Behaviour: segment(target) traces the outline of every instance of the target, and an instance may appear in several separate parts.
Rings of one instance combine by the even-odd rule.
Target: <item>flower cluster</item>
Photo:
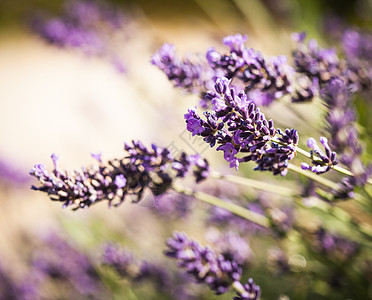
[[[167,191],[171,186],[174,178],[179,177],[183,177],[188,173],[192,173],[197,183],[206,178],[209,173],[209,166],[207,161],[198,155],[192,155],[188,156],[184,153],[181,153],[179,158],[173,158],[170,152],[165,148],[160,148],[153,144],[150,149],[146,148],[142,143],[133,141],[132,145],[125,144],[125,150],[126,156],[122,159],[117,159],[111,160],[104,164],[101,159],[101,155],[93,155],[100,164],[77,171],[69,172],[60,170],[58,166],[58,157],[52,154],[52,159],[54,163],[54,168],[53,172],[48,172],[44,164],[38,164],[31,170],[30,174],[38,179],[41,184],[40,188],[32,185],[32,189],[48,193],[53,201],[63,202],[65,207],[72,205],[75,209],[88,207],[103,200],[108,200],[110,206],[116,200],[116,205],[120,205],[127,197],[134,197],[133,202],[139,202],[146,188],[150,189],[154,196],[160,195]]]
[[[249,278],[247,283],[243,285],[239,282],[236,283],[235,288],[238,289],[237,295],[232,299],[237,300],[259,300],[260,298],[261,292],[261,288],[257,285],[254,282],[252,278]]]
[[[160,264],[150,262],[136,258],[131,252],[126,249],[120,247],[117,245],[109,244],[104,246],[103,264],[116,270],[116,271],[120,277],[128,279],[135,284],[140,284],[144,282],[152,282],[157,290],[165,295],[169,295],[173,298],[182,299],[194,299],[194,296],[190,291],[189,285],[191,284],[190,280],[181,274],[169,272],[169,269]]]
[[[125,67],[119,58],[118,54],[114,52],[116,33],[122,37],[123,28],[127,25],[128,21],[126,17],[116,8],[110,6],[100,1],[89,1],[74,0],[66,2],[62,16],[45,20],[36,19],[32,27],[37,34],[45,40],[52,44],[62,48],[79,50],[85,54],[103,57],[107,57],[114,65],[119,72],[125,72]]]
[[[39,274],[43,279],[54,278],[58,280],[67,282],[72,285],[79,294],[89,296],[95,299],[99,298],[100,293],[102,297],[103,287],[100,278],[94,266],[86,254],[78,250],[60,237],[55,234],[49,234],[43,241],[43,243],[38,250],[34,254],[32,265],[34,274]]]
[[[206,62],[201,60],[200,57],[194,56],[186,57],[182,59],[176,56],[175,50],[175,46],[166,43],[152,56],[151,63],[159,68],[175,86],[183,89],[190,93],[203,94],[212,80],[214,73],[208,66]]]
[[[293,92],[291,80],[293,70],[287,63],[285,56],[266,58],[259,52],[245,46],[247,37],[240,34],[228,36],[223,39],[223,44],[229,46],[230,52],[226,54],[222,54],[218,52],[212,47],[208,49],[203,61],[199,56],[187,57],[180,59],[175,54],[175,46],[168,44],[164,44],[152,58],[152,63],[165,73],[169,80],[173,82],[176,87],[182,88],[188,92],[200,94],[201,100],[200,105],[205,108],[209,106],[208,98],[204,98],[206,90],[212,88],[217,77],[225,77],[231,79],[235,87],[239,89],[245,89],[245,93],[256,103],[260,105],[269,105],[274,100],[288,94]]]
[[[333,259],[337,258],[344,261],[348,261],[352,259],[358,252],[360,248],[359,244],[346,238],[334,233],[328,231],[323,228],[319,228],[315,233],[314,238],[314,243],[313,248],[318,252],[324,253]]]
[[[28,176],[27,176],[18,170],[19,168],[14,164],[2,158],[1,160],[0,158],[0,184],[8,184],[16,186],[21,185],[22,185],[28,182],[29,180]]]
[[[174,233],[173,237],[167,240],[168,249],[164,252],[169,257],[177,259],[179,263],[179,267],[186,269],[189,274],[193,275],[197,282],[205,283],[217,294],[221,294],[226,292],[230,286],[241,285],[239,281],[241,277],[242,273],[241,267],[233,258],[227,257],[221,254],[216,254],[212,249],[202,246],[197,242],[188,238],[188,236],[184,233]],[[252,299],[250,298],[246,298],[245,292],[239,293],[238,294],[241,298],[237,299]],[[244,291],[248,291],[244,287]],[[259,298],[251,298],[255,300]]]
[[[173,219],[186,218],[191,211],[194,205],[194,198],[185,195],[170,191],[170,192],[162,194],[156,197],[153,209],[155,213],[158,213],[162,218]]]
[[[337,78],[330,81],[323,89],[322,94],[329,108],[329,111],[326,117],[327,125],[330,136],[329,145],[342,155],[340,159],[343,164],[350,168],[354,175],[354,177],[345,178],[342,183],[342,191],[343,189],[347,195],[355,186],[364,186],[372,173],[372,166],[370,165],[366,166],[361,162],[360,157],[362,153],[362,148],[359,142],[359,135],[357,130],[354,125],[356,118],[356,114],[352,106],[352,101],[351,92],[344,80]]]
[[[354,75],[358,78],[360,88],[363,89],[371,88],[372,80],[372,35],[369,33],[365,33],[358,31],[348,29],[344,33],[342,39],[342,43],[343,49],[345,53],[349,68]]]
[[[233,79],[238,79],[237,87],[244,87],[250,98],[257,96],[261,99],[253,99],[262,105],[268,105],[274,100],[292,92],[293,91],[290,78],[292,73],[292,68],[287,64],[287,60],[285,56],[272,57],[268,59],[264,58],[262,54],[252,48],[247,48],[244,44],[248,38],[237,33],[236,35],[228,36],[223,39],[223,44],[229,46],[231,52],[227,54],[221,54],[213,48],[208,49],[206,56],[209,64],[214,70],[220,70],[226,78]],[[254,91],[254,93],[249,92]]]
[[[336,157],[336,152],[332,151],[331,150],[328,144],[328,140],[324,137],[320,137],[320,141],[323,146],[325,150],[325,154],[320,148],[314,138],[309,138],[307,142],[308,147],[313,149],[311,152],[313,167],[306,163],[301,163],[302,169],[306,170],[310,170],[317,174],[321,174],[326,172],[330,170],[331,168],[339,163],[339,161]],[[319,156],[320,159],[314,159],[314,153]]]
[[[0,264],[0,300],[15,299],[36,300],[41,298],[40,292],[39,292],[37,284],[39,280],[33,276],[28,276],[24,278],[17,280],[11,276],[9,270],[4,269],[2,264]]]
[[[306,35],[303,31],[302,33],[293,34],[292,37],[297,43],[297,48],[293,51],[293,55],[296,71],[307,75],[310,79],[317,78],[320,84],[327,82],[333,78],[342,76],[345,70],[335,50],[336,49],[328,49],[320,48],[316,40],[312,39],[306,44],[304,42]]]
[[[216,79],[215,91],[208,91],[206,98],[211,100],[212,105],[212,111],[204,113],[206,120],[203,120],[197,113],[195,108],[190,108],[184,116],[187,124],[187,130],[191,132],[193,136],[198,135],[203,137],[204,141],[208,143],[212,147],[217,143],[220,145],[217,149],[223,151],[225,160],[230,162],[230,167],[238,167],[240,162],[254,161],[258,164],[255,170],[267,170],[272,171],[274,175],[279,174],[285,176],[287,172],[288,161],[295,157],[296,147],[299,140],[298,134],[295,129],[286,129],[284,132],[279,129],[275,129],[273,120],[267,121],[266,117],[254,103],[247,98],[246,94],[241,90],[238,94],[234,87],[230,88],[230,81],[226,77]],[[235,157],[240,152],[249,154],[241,158]]]

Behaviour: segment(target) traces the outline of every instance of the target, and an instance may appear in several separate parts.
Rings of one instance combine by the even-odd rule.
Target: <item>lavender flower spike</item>
[[[188,236],[184,233],[174,233],[173,237],[167,240],[168,249],[164,254],[168,256],[177,259],[179,262],[178,266],[186,269],[188,273],[194,276],[198,283],[205,283],[217,294],[221,294],[226,292],[234,281],[239,281],[242,273],[242,269],[236,261],[227,258],[220,254],[216,254],[213,250],[207,247],[203,247],[195,241],[188,238]]]
[[[237,294],[238,295],[232,299],[237,300],[260,300],[261,290],[259,286],[255,284],[252,278],[249,278],[247,283],[243,285],[239,282],[234,282],[234,287],[238,290]]]
[[[92,55],[105,58],[112,63],[117,70],[121,73],[125,72],[125,67],[118,55],[120,53],[116,49],[116,43],[120,40],[129,38],[128,34],[123,31],[124,27],[129,25],[129,19],[123,15],[121,11],[116,7],[112,7],[103,1],[95,0],[73,0],[69,1],[65,1],[62,16],[47,19],[37,18],[32,25],[32,29],[43,39],[51,44],[61,48],[77,50],[89,56]]]
[[[316,142],[315,138],[309,138],[307,143],[308,147],[314,149],[310,151],[312,159],[313,167],[306,163],[301,163],[301,168],[304,170],[309,170],[317,174],[321,174],[327,172],[332,168],[340,162],[336,157],[336,152],[332,151],[331,150],[328,144],[328,140],[324,137],[320,137],[320,141],[323,146],[325,150],[325,153],[320,149]],[[314,158],[314,153],[319,156],[319,160]]]
[[[213,103],[212,111],[204,112],[205,120],[200,117],[195,108],[190,108],[185,117],[187,129],[194,135],[198,135],[203,137],[204,141],[212,147],[219,143],[217,150],[224,151],[224,159],[230,163],[230,167],[238,167],[241,162],[254,161],[258,164],[255,170],[268,170],[272,171],[274,175],[279,174],[285,176],[287,172],[288,161],[294,157],[299,139],[296,129],[287,129],[283,132],[279,129],[275,129],[272,119],[268,121],[263,113],[256,106],[252,101],[248,100],[244,91],[237,92],[234,87],[230,87],[230,80],[224,77],[217,79],[215,83],[215,91],[208,91],[205,98]],[[240,153],[248,154],[240,158],[236,156]]]
[[[172,157],[169,150],[165,148],[160,148],[153,144],[150,150],[138,142],[133,141],[133,145],[125,144],[125,157],[121,159],[117,159],[109,161],[105,164],[101,162],[101,156],[95,157],[100,164],[77,171],[72,172],[62,171],[58,167],[56,154],[52,156],[54,167],[53,173],[48,172],[43,164],[38,164],[31,170],[30,174],[38,179],[41,184],[40,188],[32,185],[32,189],[47,192],[52,200],[63,202],[65,207],[72,205],[75,209],[88,207],[96,203],[107,199],[110,206],[114,200],[116,206],[121,204],[127,196],[133,196],[137,199],[132,202],[139,202],[146,187],[150,189],[152,193],[156,196],[160,195],[167,191],[171,185],[174,178],[179,177],[183,177],[190,172],[195,178],[196,182],[201,181],[209,176],[209,166],[207,161],[199,156],[188,156],[184,153],[181,153],[179,158]]]

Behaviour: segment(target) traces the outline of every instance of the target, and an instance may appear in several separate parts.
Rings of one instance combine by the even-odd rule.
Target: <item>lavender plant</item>
[[[129,18],[116,8],[102,1],[93,1],[71,0],[64,3],[63,11],[60,17],[41,18],[39,16],[33,20],[32,29],[44,40],[51,44],[61,48],[74,50],[82,53],[88,56],[96,56],[104,58],[111,62],[118,72],[122,73],[126,71],[126,67],[121,58],[117,48],[118,44],[128,39],[129,35],[124,28],[129,26]]]
[[[280,273],[293,275],[292,271],[305,272],[327,291],[312,291],[336,299],[340,295],[332,292],[339,287],[344,295],[366,300],[370,295],[371,281],[363,279],[371,248],[372,234],[370,227],[371,197],[369,187],[372,168],[362,162],[363,150],[355,124],[357,119],[353,106],[353,94],[364,92],[370,87],[370,54],[370,36],[348,31],[344,37],[346,59],[339,56],[336,50],[319,47],[317,41],[311,39],[306,45],[304,33],[292,34],[297,46],[293,53],[293,67],[285,56],[267,57],[256,50],[246,46],[247,37],[240,34],[227,36],[222,43],[230,48],[228,53],[221,53],[210,47],[204,58],[199,55],[177,58],[174,45],[164,44],[150,61],[159,68],[176,87],[199,96],[203,117],[193,105],[184,116],[186,127],[193,137],[201,137],[210,147],[223,152],[223,157],[230,167],[245,172],[244,165],[255,162],[254,170],[269,171],[274,175],[286,176],[293,187],[288,188],[279,183],[265,182],[251,178],[218,173],[210,168],[209,162],[200,155],[188,155],[184,152],[174,157],[169,149],[156,146],[146,147],[139,141],[124,145],[125,157],[104,162],[99,154],[94,155],[97,165],[72,172],[60,170],[57,155],[52,155],[54,168],[50,173],[43,164],[37,164],[30,172],[41,184],[31,188],[47,193],[53,201],[62,202],[64,207],[85,208],[99,202],[107,201],[110,206],[118,206],[129,198],[134,204],[141,201],[146,190],[150,190],[159,204],[154,208],[160,213],[181,219],[190,209],[190,203],[196,199],[212,205],[205,223],[227,228],[229,233],[214,240],[217,251],[203,246],[183,233],[176,233],[167,240],[165,255],[178,261],[178,267],[184,270],[197,282],[205,285],[217,295],[226,294],[230,288],[235,290],[234,299],[260,299],[263,279],[251,279],[258,273],[246,274],[247,260],[253,261],[254,249],[246,246],[241,238],[235,234],[239,231],[251,237],[255,233],[278,239],[285,247],[298,240],[301,247],[292,247],[306,255],[310,266],[307,270],[305,257],[296,253],[290,256],[280,250],[272,250],[267,260],[269,264],[280,269]],[[266,106],[289,98],[292,104],[321,100],[327,109],[325,130],[319,140],[324,150],[320,148],[313,136],[307,139],[308,152],[302,149],[299,131],[291,127],[284,130],[275,127],[273,119],[268,119],[259,106]],[[155,282],[159,291],[178,299],[187,298],[163,268],[148,262],[140,262],[131,255],[112,246],[105,249],[104,262],[115,269],[120,276],[138,282],[149,279]],[[201,186],[186,186],[184,179],[189,173],[197,184],[207,180],[223,180],[244,186],[254,191],[265,191],[276,195],[281,201],[289,200],[289,206],[257,203],[235,203],[232,198],[223,199],[197,189]],[[346,236],[328,231],[331,224],[338,224],[340,231],[346,232]],[[365,221],[347,208],[348,204],[360,213],[366,211]],[[288,172],[295,173],[310,183],[303,189],[303,182]],[[363,268],[353,268],[348,264],[348,260]],[[349,284],[355,284],[355,290],[348,292]],[[341,199],[347,203],[343,206],[336,203]],[[301,137],[313,135],[301,132]],[[247,282],[241,282],[242,278],[249,278]],[[301,263],[295,260],[301,256]]]

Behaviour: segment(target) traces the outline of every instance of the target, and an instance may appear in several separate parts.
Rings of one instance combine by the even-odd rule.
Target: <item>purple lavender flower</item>
[[[209,217],[207,220],[207,224],[213,224],[217,226],[222,226],[230,230],[237,231],[243,234],[249,233],[249,235],[252,235],[266,233],[269,231],[267,229],[250,221],[235,215],[230,212],[218,207],[212,207],[209,213]],[[242,206],[256,213],[263,215],[265,215],[264,207],[258,203],[251,203]],[[230,202],[232,200],[224,200]]]
[[[327,82],[331,79],[336,77],[340,77],[346,71],[340,66],[342,66],[341,62],[334,49],[325,49],[318,47],[318,42],[314,39],[309,40],[307,46],[304,42],[305,37],[303,33],[298,35],[302,38],[294,38],[297,43],[297,49],[293,51],[293,56],[295,61],[296,71],[300,73],[306,74],[311,79],[315,77],[319,79],[319,83],[323,83]]]
[[[223,40],[223,44],[229,46],[232,53],[233,52],[243,52],[244,50],[244,45],[247,40],[247,36],[245,34],[244,36],[238,33],[238,34],[225,37]]]
[[[236,35],[225,37],[222,42],[230,48],[230,53],[222,55],[212,48],[207,51],[207,59],[212,69],[221,71],[224,77],[231,79],[237,79],[241,83],[236,83],[239,88],[244,87],[247,94],[251,96],[250,92],[260,91],[261,99],[266,98],[266,100],[261,102],[262,104],[266,103],[270,104],[273,100],[281,97],[292,92],[293,90],[291,83],[292,68],[287,64],[285,56],[272,57],[266,60],[261,53],[251,48],[246,48],[244,44],[247,37],[237,33]]]
[[[372,34],[368,33],[364,33],[360,31],[346,30],[343,35],[342,39],[342,43],[348,65],[349,71],[349,77],[352,84],[353,90],[366,90],[371,88],[372,82],[372,57],[371,53],[372,49]]]
[[[314,149],[310,153],[312,157],[313,167],[306,163],[301,163],[301,168],[305,170],[310,170],[316,174],[320,174],[324,173],[328,171],[340,162],[336,157],[336,152],[332,151],[329,146],[327,138],[323,137],[320,137],[320,141],[323,146],[325,150],[325,153],[320,149],[316,142],[314,138],[309,138],[307,143],[308,147]],[[314,159],[314,153],[319,156],[319,159]]]
[[[121,66],[117,69],[122,71],[125,69],[116,52],[114,44],[117,32],[121,31],[128,22],[126,17],[116,8],[110,7],[108,4],[101,1],[90,1],[75,0],[66,2],[64,8],[62,16],[45,20],[38,18],[32,26],[35,32],[42,38],[52,44],[62,48],[79,50],[85,54],[103,57],[107,57],[116,67]],[[121,40],[124,35],[121,33]]]
[[[346,178],[340,183],[340,190],[338,193],[337,198],[347,198],[352,195],[352,191],[355,186],[361,186],[365,185],[372,172],[372,166],[364,166],[360,159],[360,155],[362,154],[362,149],[359,143],[359,136],[357,131],[353,124],[356,118],[354,110],[352,107],[351,91],[344,79],[337,78],[331,81],[322,89],[322,95],[327,103],[329,110],[326,120],[328,124],[328,129],[330,133],[329,145],[341,156],[340,161],[348,167],[355,176]]]
[[[130,281],[134,285],[139,285],[150,282],[156,289],[157,293],[164,295],[168,295],[173,299],[187,300],[190,299],[200,299],[190,289],[189,285],[191,284],[189,276],[171,271],[162,264],[155,263],[136,258],[131,252],[126,249],[120,247],[117,245],[109,244],[105,246],[103,258],[103,264],[114,268],[120,277]]]
[[[273,247],[268,250],[267,256],[267,260],[268,264],[272,266],[274,271],[276,272],[283,273],[287,273],[290,269],[289,263],[288,262],[288,258],[285,252],[279,248]]]
[[[104,248],[103,263],[106,265],[111,266],[117,271],[119,275],[123,276],[133,276],[133,270],[132,265],[136,262],[133,255],[129,252],[123,249],[121,249],[117,246],[112,244],[107,244]]]
[[[169,80],[173,82],[174,86],[182,88],[191,93],[197,93],[202,94],[208,86],[213,76],[213,71],[209,68],[207,63],[196,56],[190,58],[186,57],[182,59],[178,58],[175,53],[175,46],[166,43],[152,56],[151,63],[156,66],[165,73]]]
[[[247,240],[242,238],[240,235],[233,231],[220,232],[217,230],[210,229],[207,234],[208,241],[212,243],[215,250],[226,258],[230,260],[236,261],[240,265],[244,265],[251,261],[253,256],[252,251]]]
[[[240,280],[242,270],[237,262],[229,260],[220,254],[216,254],[214,251],[207,247],[203,247],[195,241],[189,239],[185,233],[174,233],[173,237],[167,240],[168,250],[164,251],[166,255],[179,261],[178,266],[186,269],[189,274],[193,275],[198,282],[205,283],[217,294],[225,293],[233,282]]]
[[[220,150],[224,151],[224,159],[229,162],[232,162],[234,159],[235,158],[234,155],[237,154],[238,151],[237,151],[232,143],[227,143],[223,145],[218,147],[216,150]]]
[[[153,208],[155,212],[156,212],[162,216],[162,218],[178,219],[187,217],[191,211],[193,207],[194,202],[194,198],[184,195],[173,192],[169,192],[158,196],[155,200],[155,204]]]
[[[254,282],[252,278],[249,278],[247,282],[243,285],[239,282],[236,283],[236,287],[239,291],[237,292],[237,296],[232,299],[237,300],[259,300],[261,295],[261,288],[257,285]]]
[[[166,148],[160,148],[153,144],[150,150],[138,142],[133,141],[133,145],[125,144],[125,149],[126,155],[122,160],[117,159],[109,161],[105,164],[101,163],[97,165],[77,171],[73,173],[59,169],[57,163],[57,157],[53,155],[54,168],[53,172],[49,173],[44,165],[40,164],[35,165],[30,174],[38,179],[42,183],[40,187],[32,186],[32,189],[42,191],[48,193],[53,201],[59,201],[64,203],[64,207],[71,205],[75,209],[88,207],[95,203],[105,200],[108,200],[109,205],[116,201],[116,206],[121,204],[127,196],[133,195],[136,199],[134,202],[140,201],[145,189],[148,187],[155,196],[161,195],[169,189],[172,183],[172,178],[179,177],[183,177],[189,172],[193,174],[197,183],[209,176],[209,166],[207,161],[198,156],[188,156],[182,152],[179,159],[173,158],[170,153]]]
[[[15,280],[11,275],[9,271],[4,269],[0,263],[0,300],[16,299],[29,300],[36,300],[41,298],[41,295],[39,278],[36,278],[35,273],[30,276],[26,276],[20,280]]]
[[[212,147],[217,143],[221,145],[216,149],[224,151],[224,158],[229,162],[231,167],[237,167],[241,162],[254,161],[258,164],[255,170],[268,170],[272,171],[274,175],[279,174],[285,176],[287,171],[288,161],[295,157],[296,146],[299,140],[297,131],[288,129],[283,132],[274,128],[274,124],[272,120],[267,121],[264,114],[256,107],[254,103],[247,100],[245,93],[241,90],[238,94],[234,88],[229,86],[230,82],[227,78],[220,78],[216,80],[215,91],[208,91],[206,99],[212,100],[217,98],[225,101],[225,108],[219,106],[213,111],[204,113],[206,120],[201,119],[194,108],[190,108],[188,112],[185,116],[187,129],[191,131],[194,135],[202,136],[204,140]],[[193,127],[194,120],[198,120],[198,131],[196,132]],[[240,153],[250,153],[241,158],[235,156]]]
[[[70,283],[80,295],[92,296],[97,295],[97,296],[104,290],[99,277],[94,267],[87,256],[70,245],[55,234],[51,234],[45,238],[43,246],[34,253],[33,266],[34,272],[38,272],[43,278],[53,278]]]
[[[0,158],[0,184],[8,184],[16,186],[25,184],[29,179],[20,171],[16,165],[2,158],[1,160]]]
[[[360,248],[359,244],[346,238],[334,233],[326,231],[324,228],[319,228],[315,233],[315,240],[314,249],[318,252],[324,253],[331,258],[340,260],[345,261],[350,261],[358,252]]]

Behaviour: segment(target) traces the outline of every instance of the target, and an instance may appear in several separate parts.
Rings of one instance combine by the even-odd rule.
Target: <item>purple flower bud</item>
[[[203,129],[202,124],[200,120],[193,118],[189,118],[187,122],[187,130],[192,133],[192,137],[193,136],[197,135],[203,132]]]
[[[308,139],[307,144],[308,147],[314,149],[318,149],[318,147],[317,143],[315,139],[311,137],[311,138]]]
[[[123,174],[122,174],[115,176],[115,180],[114,182],[119,189],[123,188],[124,187],[125,187],[127,181]]]
[[[91,156],[95,159],[100,163],[102,162],[102,153],[91,153]]]
[[[229,162],[230,162],[234,161],[235,157],[233,156],[238,152],[235,148],[231,143],[225,143],[227,144],[218,147],[217,150],[217,151],[220,150],[224,151],[224,159]]]
[[[308,170],[312,167],[308,164],[303,162],[301,164],[301,168],[304,170]]]

